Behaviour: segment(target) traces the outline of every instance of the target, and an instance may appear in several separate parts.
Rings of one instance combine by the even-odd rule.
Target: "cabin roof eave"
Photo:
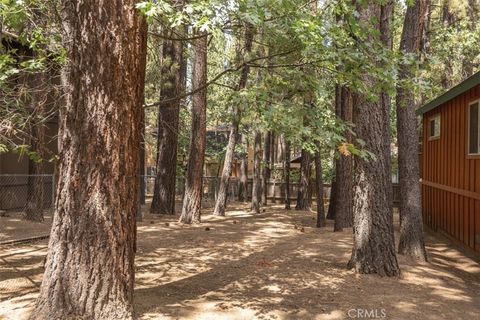
[[[476,86],[480,84],[480,72],[476,73],[436,98],[432,100],[415,111],[419,115],[423,115],[423,114],[432,110],[438,107],[446,102],[451,100],[459,95]]]

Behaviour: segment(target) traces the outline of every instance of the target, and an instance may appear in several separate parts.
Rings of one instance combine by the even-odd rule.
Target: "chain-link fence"
[[[206,201],[213,201],[216,199],[220,182],[220,178],[218,177],[205,176],[203,179],[203,192],[202,199]],[[140,186],[144,188],[145,192],[145,198],[148,199],[153,197],[155,185],[155,175],[145,175],[141,177]],[[238,180],[232,177],[230,180],[228,188],[228,196],[229,200],[235,200],[238,196]],[[185,180],[184,177],[176,177],[176,185],[175,189],[177,198],[182,198],[184,193]]]
[[[44,210],[53,209],[55,201],[55,175],[44,175],[0,174],[0,215],[6,212],[13,211],[24,212],[27,210],[34,210],[42,208]],[[217,197],[220,181],[220,177],[203,177],[203,195],[202,199],[206,202],[214,202]],[[267,183],[268,199],[282,201],[285,194],[285,183],[281,181],[271,180]],[[140,187],[143,188],[146,202],[152,198],[154,193],[155,179],[155,175],[142,175],[140,181]],[[227,194],[229,200],[233,201],[238,198],[239,188],[239,183],[238,178],[232,177],[229,183]],[[176,196],[179,200],[183,198],[185,181],[183,177],[178,177],[176,183]],[[399,195],[398,184],[393,184],[394,205],[398,205]],[[295,201],[297,188],[297,183],[290,183],[290,189],[291,199]],[[324,196],[328,199],[330,192],[330,185],[324,185]],[[247,194],[251,194],[252,181],[249,178],[247,186],[248,191]]]
[[[55,175],[12,175],[0,174],[0,212],[17,211],[24,212],[27,210],[33,210],[43,207],[44,210],[53,208],[55,201]],[[206,202],[214,202],[217,197],[220,181],[219,177],[208,177],[203,177],[203,195],[202,199]],[[267,182],[268,198],[274,200],[283,200],[285,192],[285,182],[273,180]],[[139,185],[146,201],[152,198],[154,193],[155,179],[155,175],[143,175],[140,179]],[[239,178],[231,177],[227,191],[228,200],[233,201],[238,198],[239,188]],[[179,200],[183,198],[185,181],[183,177],[178,177],[176,183],[176,196]],[[297,183],[290,183],[290,193],[293,201],[296,196]],[[252,183],[251,179],[248,179],[247,188],[247,194],[251,194]],[[324,195],[328,198],[330,189],[328,185],[325,185]]]
[[[2,212],[15,211],[36,210],[41,209],[45,210],[53,208],[55,196],[55,179],[54,175],[24,175],[20,174],[8,175],[2,174],[0,177],[0,215]]]

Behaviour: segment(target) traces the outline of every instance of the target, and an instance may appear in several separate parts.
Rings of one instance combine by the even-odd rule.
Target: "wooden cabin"
[[[422,188],[422,201],[424,222],[435,231],[443,232],[480,253],[480,71],[464,81],[422,107],[416,112],[422,116],[423,126]]]

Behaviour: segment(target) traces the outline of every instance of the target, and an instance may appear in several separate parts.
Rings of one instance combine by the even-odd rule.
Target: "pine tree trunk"
[[[138,181],[139,191],[138,195],[139,199],[137,206],[136,219],[137,223],[143,221],[142,205],[145,204],[146,196],[146,183],[144,178],[145,172],[145,110],[142,106],[140,113],[140,118],[141,128],[139,150],[139,174]],[[145,79],[146,73],[146,53],[140,57],[140,69],[142,72],[140,76],[141,79]],[[141,81],[141,82],[137,84],[140,95],[139,99],[141,99],[143,105],[145,102],[145,81]]]
[[[374,273],[384,276],[398,276],[400,272],[395,252],[392,204],[391,165],[389,125],[389,107],[384,93],[377,102],[372,101],[362,94],[358,94],[356,98],[354,109],[355,128],[358,138],[365,140],[365,148],[374,154],[377,159],[368,161],[360,158],[356,158],[354,213],[354,243],[351,260],[348,265],[359,273],[370,274]],[[384,39],[385,34],[389,34],[389,24],[391,17],[392,2],[382,7],[374,1],[370,0],[366,5],[357,7],[362,21],[368,21],[377,20],[377,27],[382,35],[381,40],[387,45]],[[374,78],[364,73],[361,78],[366,88],[374,88],[377,83]],[[372,41],[373,33],[368,40]]]
[[[335,216],[334,231],[340,231],[353,225],[353,161],[352,156],[340,155],[336,162],[336,186],[339,191],[336,195],[335,208],[334,207]],[[341,117],[343,121],[351,122],[353,117],[353,99],[351,90],[346,87],[340,87],[341,104]],[[347,143],[352,143],[352,138],[350,133],[346,132],[345,139]]]
[[[191,223],[201,223],[202,180],[206,142],[206,117],[207,89],[203,88],[194,94],[192,98],[192,121],[190,145],[190,149],[186,176],[185,189],[185,194],[183,202],[182,213],[180,217],[179,222],[190,224]],[[200,37],[194,41],[193,50],[193,80],[192,78],[193,91],[206,85],[207,79],[207,34],[204,32],[204,36]]]
[[[176,177],[179,116],[181,98],[178,97],[184,92],[184,82],[186,69],[184,59],[184,54],[183,43],[180,41],[169,40],[165,39],[162,48],[162,80],[160,96],[161,100],[169,100],[170,102],[159,107],[157,124],[158,128],[157,141],[157,157],[156,168],[157,168],[153,195],[150,212],[157,214],[175,214]],[[177,31],[181,32],[181,28],[176,28]],[[171,35],[169,31],[167,35]]]
[[[140,142],[142,98],[142,58],[146,53],[146,25],[134,7],[135,1],[109,2],[95,5],[89,1],[79,0],[75,2],[62,1],[62,17],[65,46],[69,60],[64,70],[65,103],[60,108],[59,144],[60,148],[59,175],[57,187],[56,210],[50,236],[49,247],[40,294],[30,319],[133,319],[134,262],[136,227],[135,220],[138,198],[139,146]]]
[[[300,178],[297,195],[297,201],[295,209],[298,210],[309,210],[310,208],[308,198],[309,187],[311,167],[310,160],[310,155],[308,151],[302,149],[301,154],[301,159]]]
[[[337,187],[336,186],[336,181],[334,177],[331,183],[330,193],[329,204],[327,214],[327,219],[330,220],[334,220],[335,218],[336,197],[336,191]]]
[[[268,200],[268,183],[270,176],[270,170],[271,136],[271,132],[269,131],[265,133],[264,134],[264,146],[262,160],[262,205],[266,205]]]
[[[238,134],[239,123],[240,119],[240,112],[237,107],[235,107],[234,114],[234,119],[232,122],[225,157],[219,186],[214,210],[213,214],[219,216],[225,216],[225,212],[227,201],[227,194],[234,156],[235,147]]]
[[[230,177],[231,176],[233,160],[234,160],[235,148],[237,141],[239,127],[241,116],[241,110],[238,106],[234,106],[232,122],[224,162],[218,193],[214,210],[214,215],[223,216],[225,215],[225,211],[227,204],[227,195]],[[247,54],[251,52],[253,36],[253,31],[251,26],[247,24],[245,32],[245,38],[244,49],[239,45],[237,49],[238,57],[239,59]],[[242,70],[237,88],[235,89],[238,91],[242,90],[246,87],[249,70],[249,66],[245,66]]]
[[[319,148],[315,155],[315,168],[316,186],[317,208],[317,212],[316,227],[322,227],[326,226],[326,222],[324,208],[324,204],[323,181],[322,169],[321,156],[321,152]]]
[[[284,148],[285,148],[284,152],[285,154],[284,161],[284,168],[285,190],[285,207],[286,211],[291,209],[290,188],[290,160],[291,162],[290,155],[291,151],[290,150],[290,142],[285,139]]]
[[[418,145],[419,140],[417,124],[416,107],[413,95],[407,88],[398,85],[396,101],[397,121],[398,153],[400,198],[400,239],[398,252],[418,261],[426,261],[427,257],[425,248],[421,204],[420,169],[419,168]],[[404,53],[419,53],[428,4],[428,0],[416,0],[414,5],[407,8],[404,23],[400,49]],[[408,66],[401,64],[399,72],[399,81],[413,77]]]
[[[261,188],[261,159],[262,155],[261,144],[261,134],[259,130],[255,130],[254,137],[254,160],[252,192],[252,199],[251,206],[252,212],[256,213],[260,213],[260,205],[262,189]]]
[[[453,67],[451,59],[447,58],[444,61],[444,71],[442,75],[441,81],[442,85],[445,90],[449,90],[453,85],[453,81],[452,77],[453,71]],[[449,1],[445,1],[442,8],[442,21],[445,28],[449,28],[455,25],[456,18],[450,7],[452,5]],[[448,52],[448,56],[452,56],[452,52]]]
[[[239,186],[238,201],[247,202],[248,200],[248,157],[247,159],[248,142],[247,138],[245,134],[241,134],[241,141],[244,151],[241,155],[240,172],[239,182]]]
[[[336,216],[337,199],[337,185],[336,178],[338,174],[339,167],[338,169],[338,161],[334,155],[333,162],[335,172],[335,176],[333,178],[331,182],[331,186],[329,204],[327,216],[327,219],[334,220]],[[342,88],[338,83],[335,87],[335,101],[334,108],[335,114],[337,118],[341,118],[341,112],[342,108],[341,103],[342,99],[341,98]],[[340,17],[338,15],[336,20],[340,21]]]
[[[46,104],[48,92],[48,74],[44,71],[40,71],[32,78],[31,97],[31,106],[34,122],[31,126],[31,150],[37,153],[40,158],[38,162],[29,158],[28,169],[29,174],[27,188],[27,200],[25,210],[25,220],[40,222],[44,221],[44,179],[43,175],[45,174],[44,167],[45,155],[45,127],[43,121],[47,116]]]

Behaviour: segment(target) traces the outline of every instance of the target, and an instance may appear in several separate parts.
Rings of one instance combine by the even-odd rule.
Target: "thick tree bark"
[[[100,5],[87,1],[62,1],[62,16],[65,45],[69,59],[64,71],[65,104],[61,105],[59,138],[60,154],[56,207],[50,238],[44,276],[36,305],[30,319],[133,319],[134,262],[136,227],[135,220],[138,198],[139,146],[140,142],[142,98],[139,84],[143,83],[142,58],[146,51],[146,25],[134,6],[136,1],[106,2]]]
[[[419,138],[417,124],[416,107],[413,95],[404,86],[398,86],[396,101],[399,175],[400,199],[400,239],[398,252],[416,260],[423,261],[427,259],[424,241],[423,225],[421,203],[420,171],[419,167],[418,146]],[[428,4],[428,0],[416,0],[413,6],[409,6],[406,12],[401,40],[400,49],[403,53],[419,53]],[[408,66],[401,64],[399,72],[399,80],[410,79],[412,75]]]
[[[183,202],[182,213],[180,217],[179,222],[190,224],[191,223],[201,223],[202,180],[206,142],[206,116],[207,90],[205,88],[193,94],[192,101],[192,121],[190,145],[190,149],[186,176],[185,189],[185,194]],[[193,90],[205,86],[207,79],[207,49],[208,45],[206,33],[201,33],[204,35],[193,41],[193,78],[192,80]]]
[[[365,148],[374,154],[376,158],[369,161],[360,158],[356,159],[354,213],[354,244],[349,267],[355,268],[356,272],[370,274],[374,273],[384,276],[398,276],[400,272],[395,252],[392,204],[390,139],[389,132],[389,110],[385,94],[381,94],[378,101],[372,101],[362,94],[358,94],[355,99],[356,104],[354,108],[355,129],[359,139],[365,140]],[[390,34],[389,28],[392,6],[391,2],[384,6],[379,5],[376,1],[370,0],[363,6],[358,7],[360,19],[366,22],[376,18],[376,25],[381,35],[381,39],[385,45],[389,45],[385,36]],[[375,88],[376,80],[368,74],[362,74],[361,79],[367,88]],[[369,42],[373,40],[374,34],[370,34]]]
[[[227,204],[227,193],[231,174],[238,134],[242,111],[240,107],[236,105],[233,109],[233,116],[224,162],[217,198],[214,210],[214,215],[223,216],[225,215],[225,211]],[[245,32],[245,38],[244,49],[242,49],[240,45],[237,50],[239,59],[251,52],[253,36],[253,28],[247,24]],[[242,70],[237,88],[235,89],[238,91],[242,90],[246,87],[249,70],[249,66],[245,66]]]
[[[270,164],[271,142],[271,132],[265,132],[263,137],[264,145],[262,159],[262,196],[262,205],[266,205],[268,200],[268,182],[270,178],[271,169],[270,168]]]
[[[319,148],[315,155],[315,166],[316,186],[317,208],[317,214],[316,227],[322,227],[326,226],[326,222],[324,208],[324,204],[323,181],[322,169],[321,156],[321,152]]]
[[[248,142],[247,138],[245,134],[241,134],[241,141],[244,151],[241,155],[240,166],[239,189],[238,197],[238,201],[247,202],[248,200],[248,151],[247,153],[248,147]]]
[[[28,168],[29,173],[27,189],[27,202],[25,208],[25,220],[40,222],[44,221],[44,176],[45,144],[45,128],[43,121],[47,115],[46,107],[48,96],[48,73],[44,71],[39,71],[31,80],[32,84],[31,89],[31,99],[30,103],[34,120],[30,130],[31,140],[30,146],[32,151],[36,152],[40,159],[36,161],[29,159]]]
[[[186,70],[183,43],[179,41],[165,39],[162,48],[162,81],[160,95],[162,100],[174,99],[169,103],[159,107],[157,124],[158,128],[157,141],[157,150],[156,175],[153,195],[150,212],[157,214],[175,214],[176,176],[179,120],[179,115],[181,99],[179,98],[184,90],[185,74]],[[181,33],[182,28],[176,28],[176,31]],[[179,6],[184,2],[179,0]]]
[[[284,168],[285,190],[285,202],[284,200],[286,210],[290,210],[291,209],[290,188],[290,160],[291,162],[290,155],[291,154],[290,147],[290,142],[288,141],[284,138]]]
[[[301,155],[301,159],[300,178],[297,195],[297,201],[295,209],[298,210],[309,210],[310,208],[308,199],[308,195],[310,182],[311,164],[310,153],[306,150],[302,148]]]
[[[262,140],[260,130],[255,130],[254,137],[254,166],[252,190],[252,197],[251,208],[252,212],[256,213],[260,213],[261,197],[262,190],[261,187],[261,160],[262,156],[261,141]]]
[[[334,207],[335,216],[334,231],[340,231],[353,225],[353,160],[352,156],[342,154],[336,161],[336,187],[339,192],[336,195],[336,200],[334,204],[335,208]],[[340,110],[340,114],[343,121],[351,122],[353,117],[353,99],[351,89],[342,86],[340,89]],[[352,137],[350,133],[346,131],[345,138],[347,143],[352,143]]]

